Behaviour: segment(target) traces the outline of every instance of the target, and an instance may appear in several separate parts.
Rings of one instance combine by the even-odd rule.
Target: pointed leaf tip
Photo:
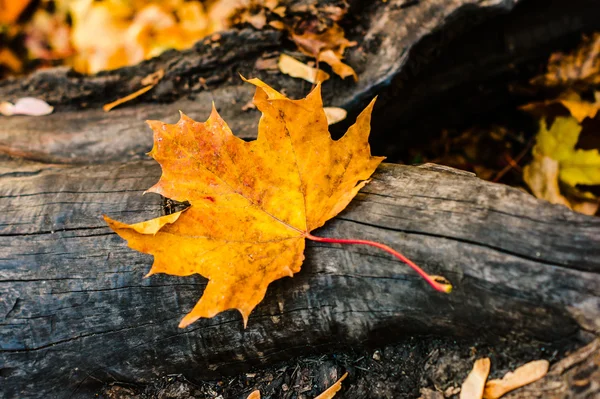
[[[196,316],[192,316],[191,313],[188,313],[180,322],[178,326],[178,328],[185,328],[200,318]]]

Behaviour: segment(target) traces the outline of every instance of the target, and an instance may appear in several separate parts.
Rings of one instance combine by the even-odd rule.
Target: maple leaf
[[[208,278],[209,282],[200,300],[181,322],[183,328],[201,317],[212,317],[225,310],[238,309],[246,326],[250,313],[263,298],[270,282],[299,272],[304,257],[305,239],[328,242],[362,243],[376,246],[396,255],[413,267],[437,289],[448,292],[449,286],[438,283],[407,259],[384,245],[360,240],[344,240],[315,237],[309,233],[342,211],[363,186],[384,158],[371,156],[368,141],[371,113],[374,101],[359,115],[356,122],[340,140],[331,140],[322,103],[319,84],[304,100],[290,100],[258,79],[249,81],[257,87],[254,103],[263,114],[259,123],[257,140],[248,143],[235,136],[214,108],[206,123],[196,122],[182,114],[178,123],[171,125],[156,121],[148,122],[154,133],[154,146],[149,154],[162,166],[162,175],[158,183],[148,190],[178,201],[188,201],[191,205],[187,210],[141,223],[129,225],[104,217],[108,224],[135,250],[154,255],[154,263],[148,275],[159,273],[186,276],[198,273]]]
[[[293,33],[291,35],[292,40],[296,43],[300,51],[307,55],[314,57],[319,61],[329,64],[334,72],[341,77],[344,78],[351,76],[357,81],[358,77],[355,71],[348,65],[341,61],[344,52],[347,47],[356,46],[357,43],[346,39],[344,31],[338,24],[334,23],[333,25],[324,31],[319,33],[308,30],[301,34]]]
[[[572,116],[580,123],[587,118],[594,119],[600,108],[600,101],[596,100],[594,103],[582,100],[580,95],[578,93],[571,91],[567,91],[558,98],[541,102],[535,102],[521,106],[520,109],[528,112],[537,117],[547,117],[552,106],[559,104]]]
[[[582,129],[576,119],[569,117],[557,117],[549,130],[544,119],[540,121],[540,128],[537,138],[537,143],[533,150],[534,156],[547,156],[559,162],[560,168],[559,179],[569,185],[574,186],[578,184],[592,185],[600,184],[600,155],[597,149],[591,150],[575,149],[580,133]]]
[[[543,117],[540,121],[540,127],[537,137],[537,142],[533,150],[533,161],[523,169],[524,179],[536,197],[545,199],[553,203],[565,205],[577,211],[588,214],[595,214],[599,203],[591,193],[579,193],[578,198],[573,195],[568,198],[562,195],[558,184],[560,180],[574,192],[576,184],[593,185],[600,184],[600,155],[597,149],[591,150],[575,149],[582,127],[574,117],[557,117],[549,130]]]

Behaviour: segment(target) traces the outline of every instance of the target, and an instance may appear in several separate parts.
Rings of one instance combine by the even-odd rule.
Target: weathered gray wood
[[[144,381],[163,374],[180,373],[199,379],[282,358],[327,345],[359,343],[374,336],[408,334],[499,335],[511,332],[551,341],[582,331],[600,332],[600,221],[536,199],[516,189],[482,181],[468,174],[443,168],[383,165],[346,211],[315,234],[338,237],[356,237],[384,242],[398,249],[432,273],[446,276],[456,287],[451,295],[435,293],[406,266],[372,248],[309,244],[303,269],[293,279],[281,279],[270,286],[266,298],[250,316],[248,328],[244,331],[239,314],[232,311],[178,330],[178,321],[196,303],[206,283],[202,277],[181,278],[159,275],[142,280],[151,263],[151,257],[131,250],[102,223],[102,213],[130,223],[161,214],[161,199],[155,195],[140,195],[159,178],[160,168],[152,161],[86,166],[68,166],[4,161],[0,177],[0,384],[7,397],[89,397],[89,390],[102,381]]]

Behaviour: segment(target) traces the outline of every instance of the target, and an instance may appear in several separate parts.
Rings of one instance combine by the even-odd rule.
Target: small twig
[[[363,356],[358,359],[352,362],[354,364],[358,363],[359,362],[365,358],[365,356]]]
[[[525,148],[513,159],[507,159],[508,165],[503,168],[495,177],[491,182],[497,182],[510,170],[514,168],[520,168],[518,164],[522,159],[529,151],[533,145],[534,141],[534,138],[531,138],[528,142]]]
[[[142,79],[141,83],[146,86],[124,97],[118,99],[114,101],[103,106],[103,111],[108,112],[119,105],[132,100],[138,97],[152,89],[164,76],[164,70],[160,69]]]

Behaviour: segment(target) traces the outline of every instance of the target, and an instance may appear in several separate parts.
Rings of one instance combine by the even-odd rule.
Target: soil
[[[500,378],[507,372],[531,360],[544,359],[555,362],[581,344],[578,338],[550,344],[513,337],[508,337],[492,342],[470,339],[460,340],[443,337],[408,337],[392,345],[356,350],[352,348],[339,352],[297,358],[265,368],[256,368],[244,373],[213,381],[197,381],[190,375],[170,375],[157,379],[146,385],[115,382],[105,386],[95,397],[109,399],[193,399],[209,398],[220,399],[245,399],[256,389],[260,390],[262,398],[303,399],[315,398],[348,371],[348,376],[342,384],[342,389],[335,397],[356,399],[379,398],[407,399],[412,398],[458,398],[461,384],[472,367],[474,360],[481,357],[489,357],[492,364],[490,378]]]

